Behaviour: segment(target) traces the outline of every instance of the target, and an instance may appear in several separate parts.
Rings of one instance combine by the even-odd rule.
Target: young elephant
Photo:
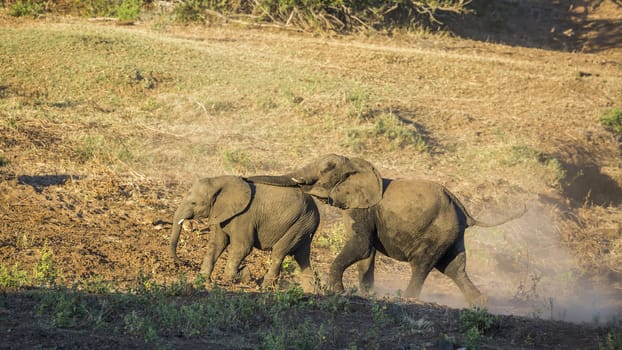
[[[465,229],[470,226],[496,226],[522,215],[525,211],[496,223],[484,223],[472,218],[455,196],[440,184],[425,180],[383,179],[370,163],[362,159],[345,157],[332,154],[323,157],[302,168],[282,176],[257,176],[248,178],[249,181],[285,186],[299,186],[306,192],[334,206],[345,209],[343,216],[346,231],[351,237],[330,267],[328,288],[336,292],[342,292],[344,288],[342,281],[344,270],[359,260],[359,282],[362,289],[369,289],[373,286],[374,274],[374,260],[376,250],[400,261],[408,261],[411,266],[411,278],[405,293],[406,297],[419,297],[425,279],[434,267],[449,277],[458,285],[468,302],[474,303],[482,300],[481,294],[466,274],[466,258],[464,240]]]
[[[253,247],[263,250],[271,250],[271,265],[263,280],[262,287],[272,286],[278,278],[282,263],[286,255],[292,255],[300,267],[304,288],[310,288],[314,274],[310,264],[310,244],[319,223],[319,212],[312,198],[297,188],[290,188],[250,183],[238,176],[221,176],[201,179],[194,184],[175,213],[170,244],[170,253],[176,262],[181,262],[175,253],[183,221],[195,218],[207,218],[214,233],[208,244],[207,254],[203,262],[201,271],[209,281],[216,261],[226,247],[230,245],[228,260],[225,272],[226,278],[235,279],[239,276],[239,267],[241,262],[250,252]]]

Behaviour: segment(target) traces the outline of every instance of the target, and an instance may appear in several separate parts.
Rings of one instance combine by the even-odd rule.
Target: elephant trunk
[[[176,263],[181,263],[181,260],[177,256],[176,250],[179,238],[184,220],[193,218],[194,214],[192,209],[182,205],[177,210],[174,216],[172,229],[172,233],[170,241],[170,254],[173,259]]]

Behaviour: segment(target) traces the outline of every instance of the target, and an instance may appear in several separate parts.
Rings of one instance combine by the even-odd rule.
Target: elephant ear
[[[378,203],[382,198],[383,189],[382,184],[382,177],[372,164],[365,160],[358,158],[350,158],[342,165],[343,169],[342,178],[340,182],[332,188],[329,197],[333,205],[343,209],[368,208]]]
[[[251,198],[251,189],[249,184],[241,178],[236,176],[220,176],[212,179],[212,186],[215,191],[212,199],[212,203],[209,220],[214,223],[221,223],[230,219],[245,210],[249,205]]]

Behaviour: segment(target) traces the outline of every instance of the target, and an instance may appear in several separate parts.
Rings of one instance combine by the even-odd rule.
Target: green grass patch
[[[514,173],[511,169],[521,168],[550,187],[558,187],[563,184],[567,176],[567,172],[562,162],[554,156],[545,153],[528,144],[522,143],[501,142],[501,143],[494,145],[472,147],[465,149],[465,153],[459,155],[463,158],[459,161],[472,171],[476,171],[480,173],[488,173],[493,172],[499,175],[510,179]],[[502,170],[507,168],[507,173]]]
[[[411,149],[417,152],[424,152],[428,151],[428,146],[421,133],[414,124],[403,121],[396,115],[392,113],[384,113],[374,118],[372,122],[364,122],[358,127],[350,129],[347,134],[348,138],[347,145],[354,150],[358,151],[368,149],[380,149],[392,151],[408,149]]]
[[[612,108],[604,113],[600,118],[600,123],[606,128],[619,135],[622,135],[622,108]]]

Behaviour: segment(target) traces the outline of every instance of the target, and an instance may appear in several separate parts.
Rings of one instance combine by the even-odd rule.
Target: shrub
[[[33,269],[33,274],[32,278],[34,283],[40,286],[47,287],[55,285],[57,276],[57,271],[54,264],[53,258],[53,254],[52,250],[47,247],[47,244],[44,245],[40,252],[42,256]]]
[[[142,5],[142,0],[123,0],[116,8],[115,12],[117,17],[121,20],[129,21],[137,19]]]
[[[459,317],[461,331],[465,338],[467,348],[472,349],[477,349],[480,337],[490,330],[491,330],[498,318],[488,313],[487,309],[474,306],[469,309],[462,310]]]
[[[26,2],[20,0],[11,6],[9,12],[10,15],[16,17],[28,16],[37,17],[42,14],[44,10],[43,6],[35,1],[24,1]]]
[[[3,265],[0,265],[0,287],[5,288],[12,288],[16,289],[29,283],[29,279],[27,273],[19,268],[19,264],[16,264],[10,269]]]
[[[613,108],[604,113],[601,117],[600,120],[601,125],[617,134],[622,135],[622,108]]]

